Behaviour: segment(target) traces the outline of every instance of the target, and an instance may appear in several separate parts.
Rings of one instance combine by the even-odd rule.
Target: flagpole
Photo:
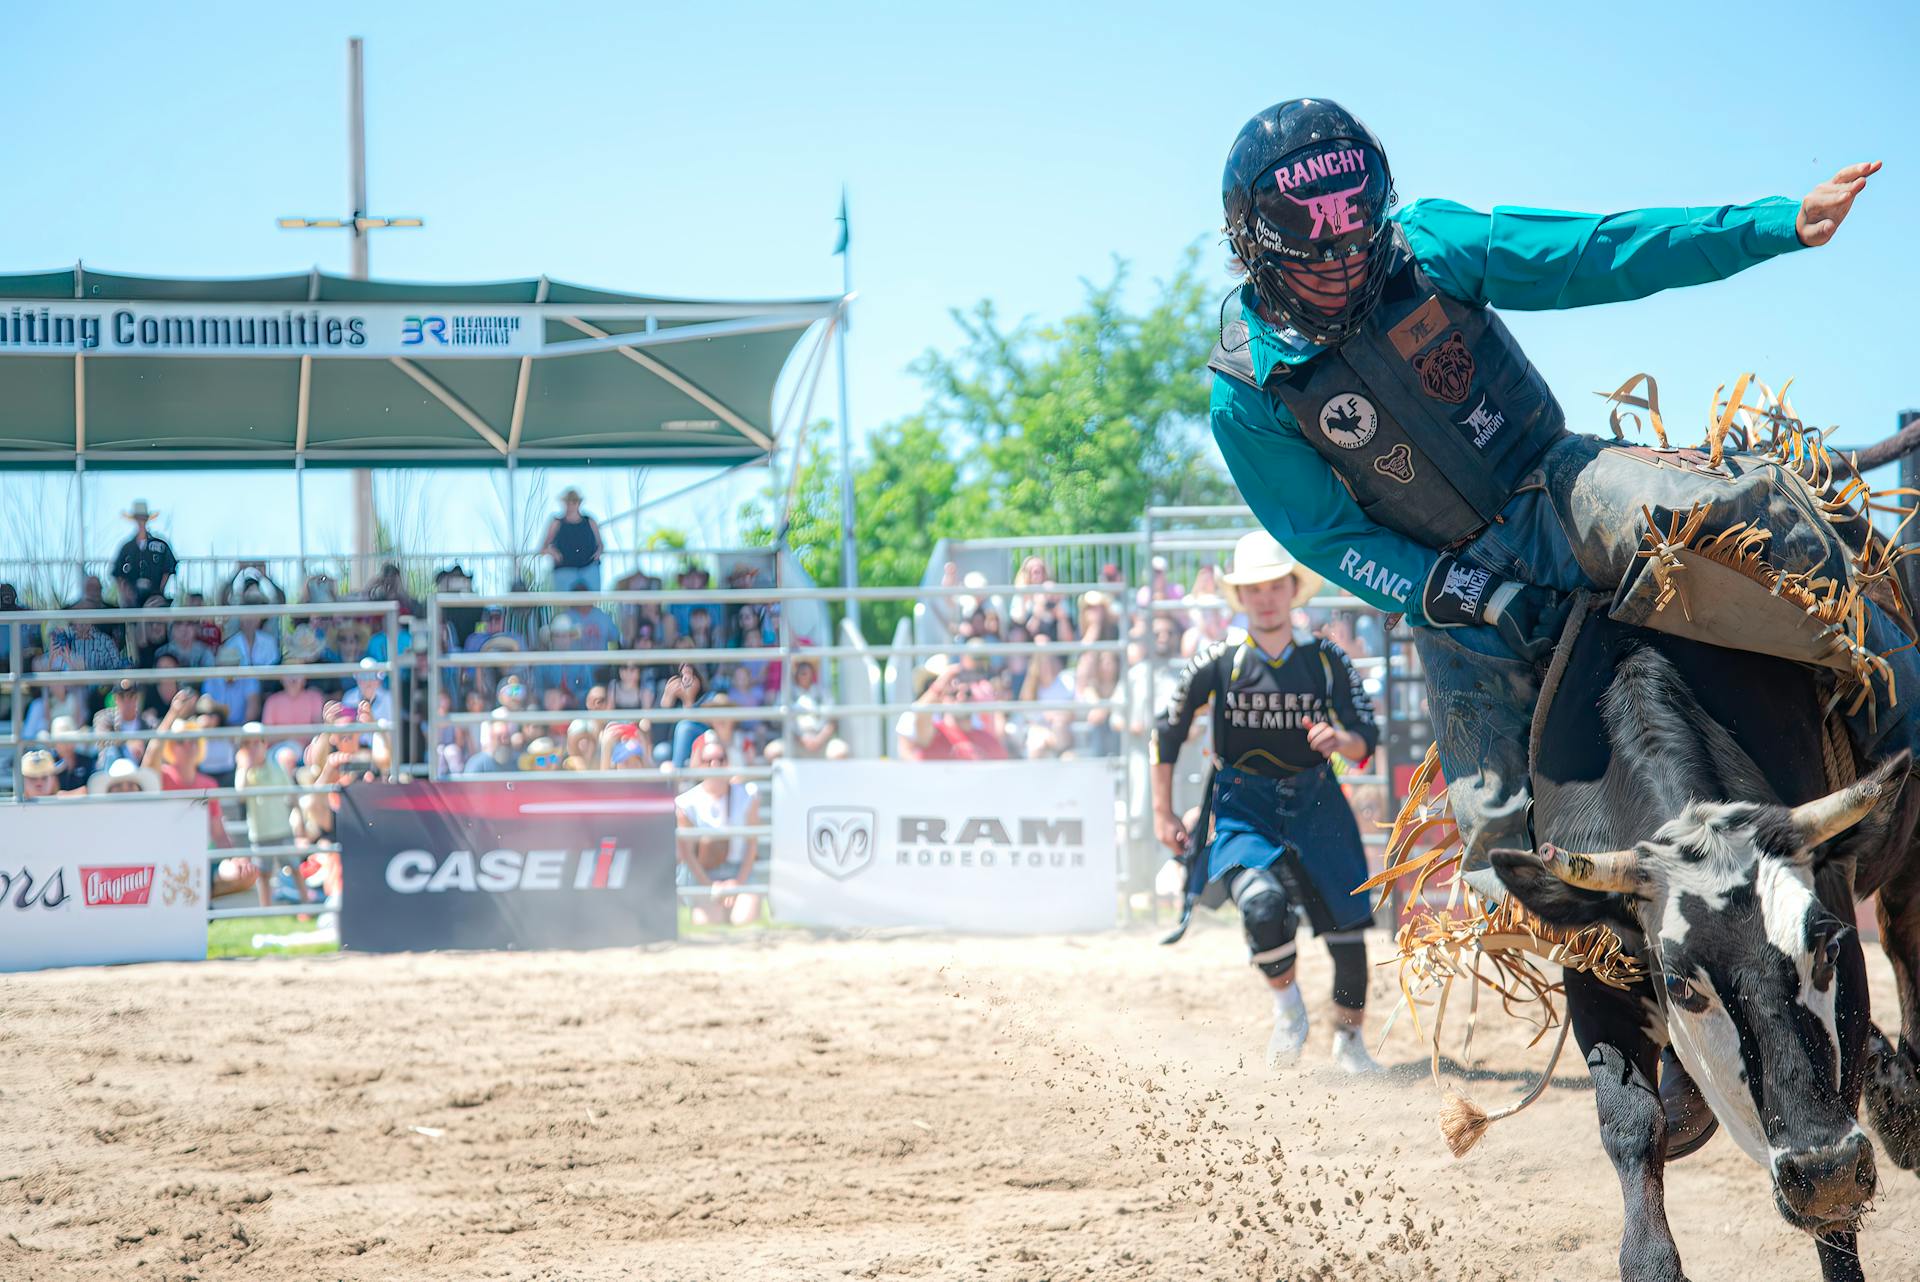
[[[850,237],[845,189],[843,185],[840,215],[840,253],[843,270],[843,288],[837,350],[839,395],[839,446],[841,481],[842,584],[849,590],[845,603],[846,616],[857,631],[860,627],[861,617],[860,605],[851,590],[859,587],[855,531],[855,504],[849,424],[846,334],[849,328],[848,299],[851,294]]]

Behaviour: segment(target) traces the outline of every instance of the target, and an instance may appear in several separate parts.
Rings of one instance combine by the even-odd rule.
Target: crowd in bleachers
[[[1154,556],[1144,582],[1131,587],[1117,562],[1101,566],[1100,586],[1074,595],[1061,592],[1044,558],[1032,555],[1022,563],[1006,596],[961,592],[932,604],[954,646],[923,660],[914,673],[914,706],[894,724],[895,755],[907,759],[1035,759],[1116,756],[1128,742],[1139,746],[1182,661],[1227,634],[1236,620],[1219,592],[1215,565],[1200,563],[1188,584],[1173,579],[1166,557]],[[1328,612],[1303,606],[1296,614],[1296,626],[1334,638],[1356,659],[1381,653],[1377,618],[1344,611]],[[950,562],[943,573],[943,587],[986,589],[984,575],[962,573]],[[1013,701],[1036,706],[1005,710],[990,706]],[[995,650],[1000,643],[1023,645],[1029,650]],[[1082,707],[1119,700],[1121,708]]]
[[[19,667],[46,679],[68,671],[92,676],[29,686],[21,696],[19,777],[26,798],[217,788],[234,790],[213,819],[212,843],[237,849],[221,870],[230,888],[254,884],[262,901],[316,897],[338,873],[325,856],[338,803],[332,785],[427,764],[450,779],[527,772],[690,772],[679,806],[683,829],[760,823],[758,777],[781,756],[830,759],[853,755],[832,694],[831,668],[801,652],[785,664],[752,653],[780,645],[780,603],[754,598],[763,574],[745,560],[713,570],[689,558],[667,579],[638,571],[610,584],[613,590],[675,589],[690,595],[665,604],[601,601],[601,531],[569,490],[543,541],[552,584],[579,596],[572,604],[447,605],[433,617],[395,562],[352,591],[323,572],[309,575],[290,599],[330,609],[301,616],[215,617],[212,606],[273,606],[290,601],[263,561],[241,562],[214,596],[175,591],[173,554],[143,503],[126,514],[135,527],[106,578],[87,576],[57,613],[164,607],[167,618],[124,622],[76,617],[19,628]],[[903,759],[1082,759],[1137,755],[1183,661],[1234,624],[1208,561],[1177,578],[1158,555],[1136,583],[1110,562],[1091,591],[1062,592],[1046,559],[1028,556],[1002,591],[948,564],[942,584],[956,591],[926,600],[946,648],[912,661],[912,705],[887,722],[884,752]],[[725,835],[683,841],[683,881],[727,889],[752,871],[757,843]],[[1301,608],[1296,624],[1335,639],[1355,659],[1381,654],[1380,619],[1370,613]],[[428,618],[438,617],[442,653],[475,657],[427,678]],[[0,667],[11,662],[6,614],[28,608],[12,585],[0,583]],[[716,896],[700,909],[718,921],[758,913],[749,896]],[[471,593],[473,578],[457,563],[433,574],[432,593]],[[206,674],[206,670],[281,665],[293,669],[274,679]],[[245,735],[146,739],[139,732],[207,730],[243,726]],[[353,607],[387,602],[399,608],[391,641],[385,615]],[[564,662],[514,662],[514,654],[565,654]],[[337,665],[349,671],[302,675],[308,665]]]

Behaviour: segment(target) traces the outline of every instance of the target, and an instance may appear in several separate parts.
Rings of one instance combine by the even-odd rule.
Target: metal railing
[[[310,579],[325,575],[341,600],[365,589],[388,563],[399,567],[404,588],[419,600],[434,590],[436,574],[456,565],[466,571],[477,591],[504,593],[519,579],[536,591],[551,587],[553,563],[539,552],[381,552],[360,556],[335,553],[179,556],[167,593],[176,604],[195,593],[216,604],[223,590],[237,594],[244,589],[242,574],[254,566],[291,601],[301,600]],[[640,572],[670,582],[688,564],[706,570],[717,585],[724,586],[726,570],[739,563],[772,562],[772,547],[607,548],[599,559],[604,586],[611,587],[626,577]],[[108,598],[118,598],[112,573],[114,557],[0,558],[0,582],[15,584],[23,602],[63,602],[77,597],[85,577],[98,577]]]
[[[438,746],[443,729],[504,724],[644,722],[649,733],[656,724],[753,722],[776,726],[783,753],[792,751],[792,719],[796,711],[791,665],[796,659],[819,661],[970,655],[985,661],[1005,658],[1109,652],[1122,656],[1121,674],[1111,698],[1062,700],[1016,699],[967,700],[967,716],[1009,713],[1080,715],[1102,708],[1114,714],[1121,746],[1113,756],[1097,758],[1115,767],[1116,780],[1123,782],[1130,747],[1125,714],[1124,634],[1130,602],[1119,602],[1120,640],[1047,643],[985,642],[856,646],[796,646],[785,610],[780,612],[776,646],[583,651],[561,650],[448,651],[441,621],[449,610],[482,610],[493,604],[517,609],[587,605],[607,607],[712,603],[716,590],[661,590],[514,594],[436,594],[428,600],[427,709],[426,742]],[[717,706],[712,704],[648,709],[589,709],[583,706],[440,713],[440,695],[454,672],[588,665],[598,667],[637,664],[656,666],[763,663],[778,668],[780,702],[767,705]],[[822,588],[757,588],[740,591],[739,600],[770,606],[813,601],[921,601],[1014,591],[1010,584],[984,587]],[[827,701],[821,711],[835,719],[865,715],[896,716],[923,706],[908,698],[876,702]],[[713,768],[675,767],[674,779],[771,778],[771,767],[731,765]],[[754,825],[682,830],[678,840],[689,843],[716,836],[748,837],[762,844],[771,839],[771,821]],[[636,770],[566,770],[567,779],[634,779]],[[492,781],[551,778],[551,771],[494,770],[481,776]],[[436,750],[425,770],[432,778],[446,777]],[[681,887],[683,898],[705,898],[708,887]],[[1086,591],[1103,585],[1067,583],[1060,591]],[[767,893],[767,885],[735,888],[727,893]]]
[[[25,668],[25,641],[30,629],[40,628],[44,641],[52,628],[69,629],[82,623],[105,628],[154,622],[259,619],[277,633],[280,624],[318,618],[378,618],[385,641],[386,660],[377,666],[396,712],[393,716],[362,721],[266,725],[261,736],[271,741],[324,735],[385,736],[397,763],[404,724],[401,715],[402,668],[398,641],[401,616],[392,602],[355,602],[348,611],[336,603],[13,612],[0,615],[0,629],[8,638],[7,669],[0,681],[10,716],[0,736],[0,750],[8,754],[9,803],[79,808],[184,799],[201,799],[220,813],[225,802],[327,795],[340,791],[339,784],[245,785],[128,793],[88,792],[72,796],[27,797],[24,772],[26,752],[37,748],[51,751],[82,744],[149,744],[176,741],[238,740],[250,737],[243,723],[168,729],[147,726],[99,728],[91,721],[59,735],[52,734],[53,710],[48,698],[46,730],[26,735],[25,711],[33,691],[132,683],[142,687],[171,681],[190,689],[207,680],[356,677],[370,670],[361,662],[181,666],[170,668]],[[257,856],[277,858],[338,851],[334,843],[208,846],[208,859]],[[266,905],[208,910],[210,918],[287,915],[320,911],[319,905]],[[227,828],[226,815],[216,812],[215,821]]]

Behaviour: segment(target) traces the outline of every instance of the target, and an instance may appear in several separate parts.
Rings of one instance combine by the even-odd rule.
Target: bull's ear
[[[1861,811],[1860,817],[1833,839],[1818,847],[1815,856],[1816,866],[1832,860],[1865,857],[1879,851],[1889,838],[1891,826],[1905,807],[1895,804],[1909,781],[1913,763],[1911,751],[1903,749],[1885,761],[1868,776],[1855,782],[1836,796],[1852,803],[1852,808]]]
[[[1570,885],[1554,874],[1539,857],[1530,852],[1497,848],[1490,853],[1491,863],[1503,886],[1537,917],[1551,925],[1582,927],[1598,920],[1605,914],[1611,895]]]

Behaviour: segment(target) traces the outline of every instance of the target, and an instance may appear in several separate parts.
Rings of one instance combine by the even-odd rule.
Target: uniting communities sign
[[[433,312],[421,303],[189,303],[78,300],[71,302],[20,302],[0,307],[0,355],[185,357],[190,356],[492,358],[538,355],[544,344],[544,324],[537,308],[510,305],[474,306],[455,304]]]

